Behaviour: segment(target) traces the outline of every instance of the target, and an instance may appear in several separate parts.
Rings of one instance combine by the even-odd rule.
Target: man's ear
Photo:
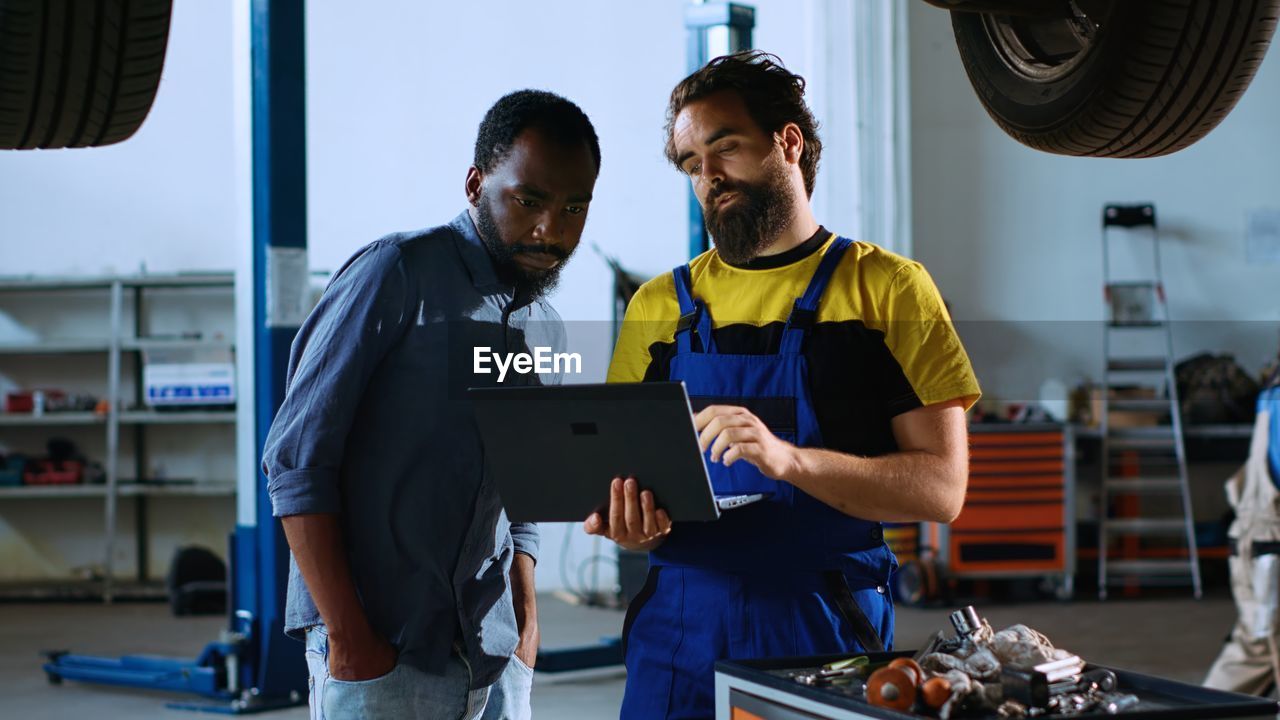
[[[471,166],[467,172],[464,189],[468,203],[473,206],[478,206],[482,192],[482,186],[484,177],[482,172],[476,166]]]
[[[788,163],[798,164],[804,149],[804,138],[802,132],[796,123],[787,123],[778,133],[778,139],[783,151],[784,158]]]

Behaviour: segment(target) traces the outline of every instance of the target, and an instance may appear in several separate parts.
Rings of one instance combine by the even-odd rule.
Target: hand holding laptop
[[[591,514],[584,523],[584,529],[588,534],[601,536],[611,540],[624,549],[634,551],[651,551],[660,545],[671,531],[672,523],[666,511],[655,507],[654,495],[650,490],[642,490],[635,478],[619,478],[615,477],[610,484],[610,499],[607,515],[598,511]]]

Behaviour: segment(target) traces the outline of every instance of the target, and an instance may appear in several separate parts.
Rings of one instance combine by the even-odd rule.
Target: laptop
[[[718,519],[720,513],[765,499],[765,493],[716,496],[712,488],[683,382],[646,383],[473,388],[468,391],[485,448],[485,467],[496,484],[511,522],[581,522],[593,512],[607,510],[610,484],[614,477],[635,477],[642,488],[653,491],[657,507],[665,509],[673,521],[706,521]]]

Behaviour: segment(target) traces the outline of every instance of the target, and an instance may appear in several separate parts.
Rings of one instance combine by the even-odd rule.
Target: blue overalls
[[[708,460],[707,465],[716,495],[767,492],[767,500],[724,512],[719,520],[705,523],[679,523],[661,547],[651,554],[649,576],[624,620],[623,641],[628,676],[621,715],[624,720],[713,717],[714,664],[717,660],[875,651],[892,647],[893,611],[888,588],[897,561],[884,542],[882,525],[845,515],[787,483],[772,480],[743,459],[728,467]],[[677,352],[671,361],[669,379],[684,381],[696,411],[712,403],[746,406],[783,440],[805,447],[823,447],[813,405],[802,348],[824,291],[850,241],[839,237],[829,247],[802,297],[796,301],[776,355],[719,354],[713,341],[708,307],[693,298],[689,267],[681,266],[673,270],[681,314],[675,337]]]

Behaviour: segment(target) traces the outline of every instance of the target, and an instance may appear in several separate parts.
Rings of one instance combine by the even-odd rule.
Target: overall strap
[[[692,282],[689,266],[685,264],[672,269],[674,284],[681,315],[677,323],[675,334],[678,354],[692,352],[691,336],[695,328],[702,342],[704,352],[715,352],[715,347],[711,332],[711,317],[705,305],[692,297]]]
[[[845,251],[852,245],[852,241],[843,237],[837,237],[832,243],[823,256],[803,295],[795,301],[791,314],[784,329],[780,352],[784,354],[797,354],[801,351],[806,333],[815,323],[818,304]]]

